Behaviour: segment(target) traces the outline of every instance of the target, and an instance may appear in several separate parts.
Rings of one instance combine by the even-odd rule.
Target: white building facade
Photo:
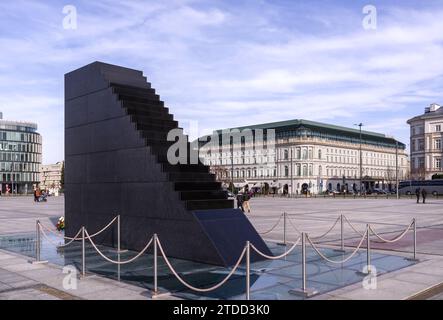
[[[408,120],[407,122],[410,126],[411,175],[413,179],[422,180],[427,180],[432,179],[432,176],[438,174],[443,174],[442,166],[443,152],[442,146],[443,134],[443,107],[437,104],[431,104],[430,107],[425,108],[425,113],[421,115]]]
[[[51,195],[58,196],[62,188],[62,178],[63,162],[58,162],[55,164],[41,165],[40,170],[40,186],[39,184],[40,189],[48,190]]]
[[[259,146],[258,151],[256,141],[242,141],[240,146],[226,145],[221,144],[218,150],[208,151],[209,145],[201,145],[200,156],[203,162],[211,167],[219,179],[227,183],[233,180],[235,187],[241,187],[246,184],[251,188],[259,188],[268,192],[295,194],[308,193],[319,194],[326,191],[355,192],[360,191],[360,179],[362,191],[369,191],[378,188],[389,191],[395,189],[396,177],[400,180],[406,178],[409,168],[408,157],[406,153],[404,144],[382,134],[364,131],[361,132],[361,140],[359,130],[336,126],[304,120],[293,120],[252,126],[234,129],[241,131],[245,129],[256,130],[273,130],[274,142],[266,141],[267,147]],[[362,173],[360,178],[360,149],[362,160],[361,169]]]

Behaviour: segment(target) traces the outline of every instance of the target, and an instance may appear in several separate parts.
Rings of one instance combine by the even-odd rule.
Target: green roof
[[[225,130],[236,130],[252,129],[250,130],[259,129],[271,129],[288,128],[293,127],[294,129],[303,126],[317,130],[331,132],[337,134],[346,134],[354,136],[359,136],[360,130],[355,128],[351,128],[340,126],[322,123],[313,121],[301,119],[295,119],[291,120],[259,124],[254,125],[215,130],[219,135]],[[363,130],[361,131],[363,139],[381,141],[389,143],[394,143],[397,141],[395,139],[384,134],[368,131]],[[403,143],[399,142],[399,146],[405,146]]]

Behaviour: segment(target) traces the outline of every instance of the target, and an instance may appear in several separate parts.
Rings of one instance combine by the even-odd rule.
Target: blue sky
[[[191,121],[198,121],[199,135],[220,128],[299,118],[353,127],[353,123],[364,122],[365,129],[392,135],[408,144],[409,136],[407,119],[422,112],[431,103],[443,103],[443,2],[430,0],[412,1],[299,1],[293,0],[243,1],[193,0],[151,1],[19,1],[0,1],[0,108],[6,119],[36,121],[43,138],[43,163],[52,163],[63,159],[64,102],[63,79],[65,73],[97,60],[142,70],[184,128]],[[377,8],[377,30],[365,30],[362,25],[364,6],[369,4]],[[77,30],[63,29],[64,5],[74,5],[77,9]]]

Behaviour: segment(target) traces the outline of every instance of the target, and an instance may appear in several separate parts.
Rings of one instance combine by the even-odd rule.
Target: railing
[[[86,277],[86,261],[85,256],[86,246],[86,240],[88,240],[96,252],[104,259],[109,262],[118,266],[131,263],[135,261],[147,251],[152,244],[153,246],[154,282],[153,297],[159,297],[158,282],[158,253],[160,253],[172,273],[179,282],[190,290],[202,293],[213,291],[224,285],[232,276],[236,272],[243,260],[245,260],[246,266],[246,271],[245,278],[246,283],[245,296],[246,301],[250,299],[250,287],[251,249],[263,258],[272,260],[281,259],[292,253],[301,241],[302,269],[302,284],[300,289],[290,290],[291,293],[298,294],[308,297],[317,293],[314,289],[307,289],[306,257],[306,246],[308,242],[316,254],[329,263],[336,264],[344,264],[357,254],[366,239],[366,261],[368,273],[370,273],[371,261],[371,253],[370,238],[371,234],[378,238],[378,242],[387,243],[392,243],[398,241],[404,237],[411,228],[413,229],[413,258],[409,260],[417,261],[416,219],[414,218],[404,231],[392,239],[386,239],[376,232],[374,228],[371,224],[366,224],[364,232],[359,231],[344,215],[340,215],[326,232],[319,236],[311,237],[308,233],[299,231],[285,211],[278,219],[277,223],[269,230],[260,234],[265,234],[269,233],[277,227],[283,218],[284,220],[283,245],[287,246],[287,221],[291,225],[296,232],[300,235],[290,248],[280,255],[274,256],[270,256],[265,254],[258,249],[251,243],[247,241],[235,264],[225,278],[218,283],[208,288],[199,288],[194,286],[189,283],[175,270],[162,246],[159,238],[156,233],[151,237],[143,249],[130,259],[123,261],[119,260],[122,252],[120,244],[121,239],[120,234],[120,217],[119,215],[114,218],[104,227],[99,231],[91,235],[83,225],[74,237],[64,237],[44,226],[38,219],[36,223],[36,263],[43,263],[47,261],[40,261],[41,234],[53,245],[59,247],[66,247],[70,245],[75,241],[82,241],[82,264],[81,273],[82,277]],[[340,220],[341,250],[339,251],[345,252],[344,247],[344,224],[345,222],[357,233],[362,237],[353,251],[345,258],[341,260],[332,260],[322,253],[320,248],[313,242],[323,238],[333,230]],[[92,239],[106,230],[117,220],[118,233],[117,242],[117,248],[118,260],[112,259],[104,254]],[[48,236],[46,232],[50,232],[68,241],[67,243],[60,245],[55,243]]]

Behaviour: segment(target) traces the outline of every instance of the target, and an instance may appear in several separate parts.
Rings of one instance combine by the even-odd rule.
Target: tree
[[[64,190],[65,177],[64,179],[65,175],[64,173],[65,171],[65,166],[63,161],[62,163],[61,173],[61,177],[60,184],[61,190]]]

